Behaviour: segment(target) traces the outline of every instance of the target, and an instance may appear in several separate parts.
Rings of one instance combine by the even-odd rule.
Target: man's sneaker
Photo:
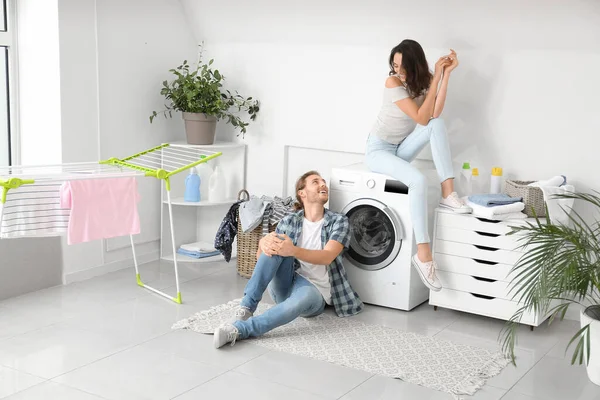
[[[436,275],[436,270],[437,266],[435,261],[421,262],[416,253],[412,258],[412,264],[418,272],[421,279],[426,286],[432,290],[437,292],[441,290],[442,286],[439,280]]]
[[[466,205],[463,200],[459,198],[458,194],[456,192],[452,192],[448,197],[442,199],[439,203],[441,207],[452,210],[456,213],[462,214],[467,213],[472,213],[472,208]]]
[[[218,349],[228,343],[229,343],[233,346],[239,336],[239,331],[234,325],[230,324],[224,324],[217,328],[214,333],[214,347]]]
[[[253,312],[252,312],[247,308],[242,306],[236,310],[235,313],[235,320],[240,321],[245,321],[249,319],[249,318],[253,316]]]

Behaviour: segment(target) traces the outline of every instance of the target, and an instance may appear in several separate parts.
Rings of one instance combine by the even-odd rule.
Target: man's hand
[[[270,257],[275,254],[277,254],[277,250],[279,249],[282,240],[278,238],[275,232],[271,232],[271,233],[267,235],[261,239],[259,244],[262,252],[266,255]]]
[[[295,256],[296,248],[291,240],[288,236],[284,234],[280,234],[279,237],[284,240],[279,240],[279,243],[275,245],[278,246],[275,254],[284,257],[288,257]]]

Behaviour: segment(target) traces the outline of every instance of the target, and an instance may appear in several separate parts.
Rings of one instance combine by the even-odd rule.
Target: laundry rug
[[[259,338],[251,338],[246,341],[274,350],[294,354],[401,380],[451,394],[456,398],[462,395],[471,395],[484,386],[485,380],[498,374],[510,362],[500,353],[472,346],[456,344],[448,341],[382,326],[363,323],[352,318],[341,318],[326,314],[311,318],[299,318],[286,325],[279,327]],[[239,306],[241,298],[225,304],[219,305],[193,315],[174,324],[172,329],[189,329],[199,333],[212,334],[220,324],[233,321],[235,309]],[[273,306],[261,303],[254,315],[258,315]]]

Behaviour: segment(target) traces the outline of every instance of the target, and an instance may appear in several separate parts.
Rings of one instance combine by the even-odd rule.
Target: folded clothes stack
[[[194,243],[181,245],[177,252],[179,254],[198,259],[215,256],[221,253],[218,251],[208,243],[200,242],[196,242]]]
[[[522,198],[517,198],[511,197],[505,194],[480,194],[478,195],[473,195],[466,198],[466,204],[473,209],[472,214],[475,216],[493,220],[501,220],[524,219],[528,216],[521,211],[525,208],[525,205]]]

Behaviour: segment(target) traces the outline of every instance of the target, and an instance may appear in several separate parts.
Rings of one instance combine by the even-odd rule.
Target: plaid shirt
[[[331,287],[332,301],[336,314],[340,317],[352,316],[361,312],[363,308],[363,304],[358,295],[352,288],[349,283],[342,262],[342,251],[328,267],[329,279]],[[323,248],[329,240],[334,240],[343,245],[345,250],[349,246],[351,237],[349,222],[346,216],[325,209],[323,227],[321,231],[321,238]],[[304,216],[304,211],[302,210],[285,216],[279,223],[276,229],[276,233],[288,235],[296,246],[301,235]],[[295,270],[300,267],[299,261],[295,259]]]

